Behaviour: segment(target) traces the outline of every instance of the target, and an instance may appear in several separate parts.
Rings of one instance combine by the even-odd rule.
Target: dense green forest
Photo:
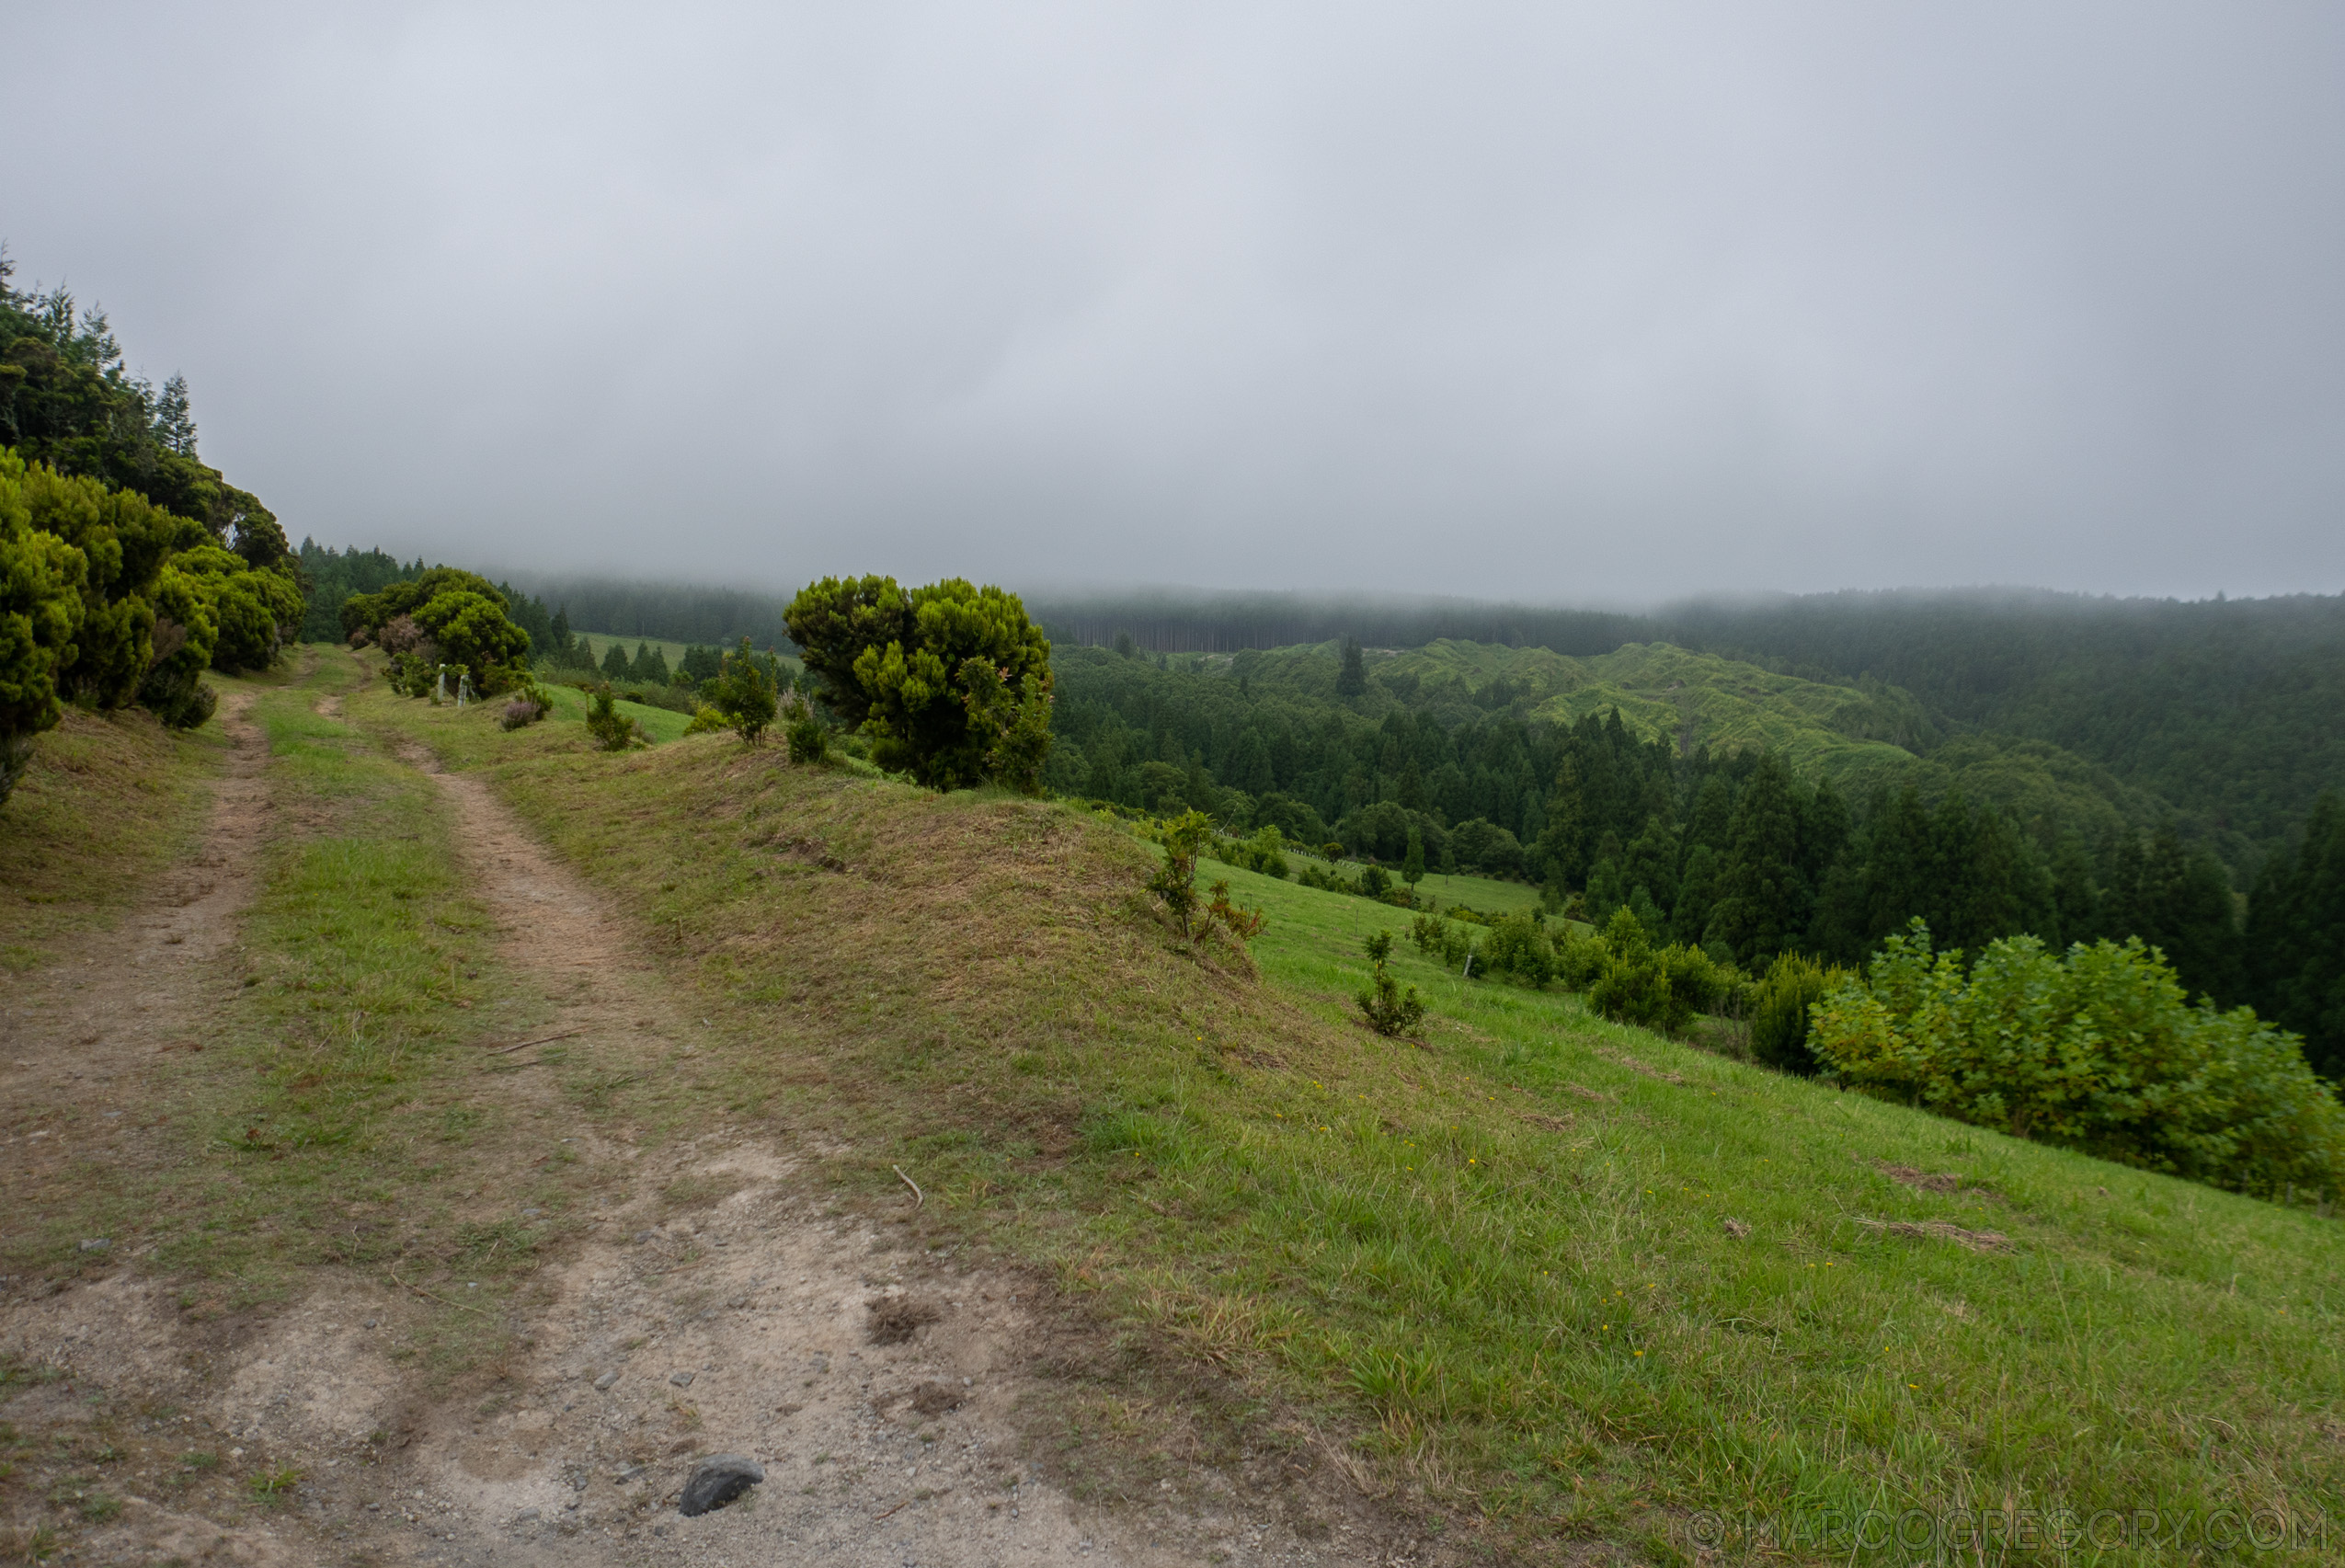
[[[1687,606],[1668,614],[1687,644],[1759,657],[1781,668],[1870,676],[1909,691],[1949,726],[2040,739],[2068,749],[2174,806],[2186,828],[2242,871],[2306,820],[2315,798],[2345,774],[2345,598],[2309,595],[2255,601],[2119,601],[2041,593],[1941,594],[1824,593],[1756,607]]]
[[[2332,995],[2345,930],[2325,867],[2345,867],[2339,813],[2329,809],[2303,853],[2272,857],[2262,898],[2269,910],[2288,887],[2290,940],[2248,944],[2230,873],[2208,846],[2180,832],[2165,804],[2054,745],[1973,735],[1944,741],[1911,695],[1870,681],[1815,682],[1674,647],[1639,645],[1592,659],[1454,642],[1379,656],[1351,643],[1217,656],[1145,654],[1127,639],[1120,649],[1059,647],[1053,656],[1059,693],[1046,780],[1054,790],[1158,812],[1197,807],[1239,830],[1275,827],[1287,838],[1401,867],[1414,850],[1431,868],[1526,878],[1599,921],[1624,905],[1654,929],[1756,970],[1787,951],[1853,965],[1918,916],[1943,945],[1976,951],[1993,939],[2027,933],[2053,944],[2136,934],[2164,949],[2191,990],[2226,1004],[2253,1000],[2307,1037],[2313,1060],[2333,1074],[2345,1065],[2345,992]]]
[[[789,647],[790,642],[784,617],[789,597],[728,589],[594,578],[546,578],[523,574],[517,579],[539,600],[566,609],[569,624],[632,639],[649,638],[728,648],[747,635],[757,648]]]
[[[2003,766],[2076,775],[2130,817],[2172,818],[2187,841],[2210,845],[2241,882],[2307,820],[2318,794],[2345,776],[2345,597],[2184,602],[2012,591],[1829,593],[1737,603],[1691,602],[1642,613],[1448,601],[1311,598],[1291,594],[1213,594],[1166,590],[1109,597],[1034,597],[1029,603],[1058,647],[1110,646],[1123,635],[1141,653],[1239,653],[1356,640],[1371,650],[1425,649],[1444,640],[1497,650],[1591,659],[1653,644],[1728,658],[1769,677],[1804,681],[1874,704],[1878,727],[1845,738],[1885,740],[1959,772],[1978,766],[1982,741]],[[549,601],[567,603],[574,622],[625,635],[724,646],[747,634],[759,647],[786,647],[783,596],[586,579],[537,587]],[[1676,700],[1626,681],[1620,693],[1632,726],[1658,733]]]

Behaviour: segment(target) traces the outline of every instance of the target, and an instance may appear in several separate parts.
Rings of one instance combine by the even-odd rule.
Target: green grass
[[[2311,1215],[2090,1161],[1751,1069],[1590,1017],[1567,995],[1454,980],[1401,943],[1394,966],[1434,1003],[1423,1043],[1378,1039],[1353,1020],[1367,932],[1407,929],[1405,912],[1214,866],[1272,921],[1254,949],[1260,971],[1186,956],[1141,909],[1142,847],[1085,816],[984,793],[939,798],[895,784],[787,767],[717,736],[622,758],[587,755],[555,726],[506,737],[469,716],[407,704],[380,711],[487,776],[579,869],[639,910],[647,944],[719,1035],[714,1102],[789,1137],[815,1127],[855,1148],[824,1165],[847,1191],[881,1195],[902,1162],[932,1195],[923,1224],[1044,1264],[1197,1380],[1166,1409],[1202,1407],[1221,1377],[1332,1430],[1401,1505],[1453,1510],[1538,1556],[1607,1540],[1654,1561],[1692,1561],[1714,1518],[1731,1557],[1779,1547],[1797,1561],[1918,1562],[1848,1534],[1864,1510],[2059,1509],[2270,1510],[2297,1530],[2345,1505],[2339,1228]],[[1999,1233],[2005,1250],[1981,1251],[1891,1224]],[[1962,1174],[1950,1194],[1901,1185],[1884,1166]],[[2099,1562],[2186,1562],[2186,1550],[2102,1552]],[[2320,1561],[2302,1541],[2267,1562]]]
[[[223,1311],[295,1291],[303,1268],[337,1264],[429,1290],[459,1264],[493,1306],[596,1176],[568,1162],[514,1157],[548,1153],[561,1134],[504,1101],[477,1056],[478,1041],[513,1036],[546,1015],[547,999],[498,967],[488,914],[465,889],[445,805],[431,782],[348,723],[314,711],[320,696],[345,689],[358,671],[349,653],[326,648],[308,676],[277,675],[233,683],[257,694],[250,714],[268,739],[273,817],[300,826],[271,840],[232,973],[216,978],[229,995],[197,1033],[166,1040],[142,1095],[153,1111],[150,1145],[139,1159],[114,1158],[90,1135],[73,1138],[83,1157],[17,1189],[27,1200],[0,1244],[11,1266],[61,1273],[86,1266],[76,1239],[109,1234],[111,1258],[142,1253],[182,1281],[190,1307]],[[427,1325],[425,1347],[451,1365],[493,1349],[498,1322],[475,1310]],[[491,1249],[473,1244],[483,1225],[505,1224],[523,1203],[545,1212]],[[572,1115],[583,1116],[588,1064],[578,1062]],[[487,1212],[463,1200],[496,1185]]]
[[[36,738],[34,761],[0,811],[0,974],[22,972],[60,956],[78,934],[110,927],[184,852],[201,827],[209,796],[204,784],[222,765],[229,746],[216,717],[191,734],[172,734],[140,711],[97,715],[68,707],[58,727]]]
[[[690,715],[666,709],[620,699],[614,704],[620,714],[637,722],[656,745],[681,738],[692,721]],[[553,698],[554,709],[543,724],[582,726],[592,703],[587,694],[571,686],[542,685]],[[502,700],[490,698],[486,704],[492,712],[502,710]]]
[[[1420,899],[1446,910],[1462,904],[1482,914],[1503,914],[1540,908],[1540,889],[1524,883],[1470,875],[1427,873],[1414,888]],[[1331,864],[1319,857],[1301,855],[1290,850],[1285,853],[1289,863],[1298,867],[1307,862],[1326,869]],[[1344,876],[1356,878],[1361,868],[1357,864],[1346,863],[1336,868]],[[1211,862],[1215,867],[1223,867],[1223,862]],[[1401,911],[1404,922],[1409,917],[1407,911]]]

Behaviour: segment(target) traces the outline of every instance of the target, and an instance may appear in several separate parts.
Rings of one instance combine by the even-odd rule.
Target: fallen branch
[[[507,1054],[532,1047],[568,1038],[586,1032],[584,1025],[555,1035],[490,1049],[486,1054],[496,1056]]]
[[[914,1193],[916,1197],[916,1211],[924,1205],[924,1196],[917,1185],[898,1166],[891,1165],[892,1169]]]
[[[874,1523],[881,1522],[902,1509],[916,1503],[947,1495],[954,1490],[950,1486],[932,1492],[920,1492],[909,1496],[872,1518]]]
[[[440,1296],[399,1278],[395,1265],[387,1265],[386,1272],[394,1284],[427,1299],[455,1309],[470,1311],[486,1316],[492,1315],[484,1309]]]

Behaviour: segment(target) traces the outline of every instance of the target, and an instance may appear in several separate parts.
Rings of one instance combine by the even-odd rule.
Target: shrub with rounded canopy
[[[6,449],[0,449],[0,802],[4,802],[30,757],[30,736],[55,724],[61,710],[56,686],[59,668],[71,660],[84,609],[82,588],[87,571],[84,555],[54,535],[33,528],[22,485],[27,466]]]
[[[155,582],[167,558],[209,541],[201,524],[164,510],[136,493],[109,489],[96,478],[61,475],[43,464],[26,466],[19,483],[32,528],[50,533],[82,553],[88,566],[80,586],[83,607],[74,657],[58,670],[60,691],[95,708],[115,708],[132,703],[151,660],[155,612],[152,601]]]
[[[528,632],[509,620],[508,600],[492,585],[476,574],[440,565],[369,595],[355,595],[344,602],[341,616],[346,634],[380,644],[395,656],[414,657],[429,648],[433,661],[465,665],[476,691],[485,695],[502,692],[527,679],[528,659],[532,647]]]
[[[989,777],[1022,789],[1036,789],[1048,742],[1048,713],[1052,696],[1050,646],[1014,593],[955,578],[907,591],[885,576],[856,579],[825,578],[800,591],[785,613],[785,624],[830,711],[873,738],[873,761],[939,789],[965,788]]]
[[[227,674],[272,665],[300,624],[305,608],[298,589],[287,573],[275,568],[254,570],[241,556],[219,545],[206,544],[175,556],[173,564],[197,580],[210,598],[218,631],[211,666]]]
[[[2161,954],[2138,940],[2078,944],[2058,957],[2030,935],[1991,942],[1966,972],[1960,950],[1934,955],[1927,925],[1916,919],[1905,934],[1887,939],[1865,979],[1838,987],[1814,1007],[1810,1042],[1817,1056],[1848,1082],[1952,1117],[2109,1159],[2250,1193],[2274,1193],[2287,1184],[2334,1193],[2345,1185],[2345,1108],[2305,1062],[2298,1038],[2260,1021],[2251,1010],[2193,1006]]]
[[[170,562],[158,574],[153,595],[155,614],[152,659],[139,688],[139,701],[171,728],[192,728],[209,718],[217,698],[200,681],[201,672],[211,665],[219,640],[215,601],[198,577]]]
[[[497,605],[501,612],[509,608],[503,595],[483,577],[461,569],[439,565],[412,578],[389,584],[374,594],[352,596],[342,604],[341,620],[345,635],[363,631],[373,640],[383,625],[396,617],[410,614],[444,591],[458,590],[478,594]]]
[[[468,667],[475,689],[484,693],[498,692],[524,678],[531,644],[528,634],[507,617],[502,600],[463,589],[450,589],[438,593],[412,612],[415,624],[437,644],[444,660]]]

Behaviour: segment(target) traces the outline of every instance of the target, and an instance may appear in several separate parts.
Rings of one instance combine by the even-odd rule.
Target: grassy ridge
[[[585,873],[641,911],[647,940],[724,1037],[721,1103],[790,1132],[819,1127],[853,1144],[833,1173],[878,1192],[896,1162],[919,1174],[939,1223],[1042,1261],[1184,1365],[1227,1373],[1333,1425],[1371,1486],[1458,1512],[1537,1555],[1593,1539],[1689,1560],[1713,1511],[1734,1555],[1772,1540],[1799,1560],[1917,1561],[1847,1537],[1847,1517],[1864,1508],[2267,1509],[2299,1530],[2345,1509],[2338,1329],[2345,1249],[2333,1224],[2296,1212],[2081,1159],[1747,1069],[1585,1016],[1569,997],[1455,982],[1402,949],[1400,971],[1433,994],[1436,1020],[1424,1045],[1377,1039],[1350,1021],[1363,933],[1405,918],[1373,904],[1230,873],[1241,897],[1270,911],[1256,978],[1183,954],[1137,898],[1146,852],[1104,826],[1051,806],[787,769],[720,736],[603,758],[562,725],[503,736],[482,715],[368,698],[367,721],[427,737],[452,764],[476,766]],[[1909,1185],[1891,1167],[1962,1177],[1951,1192]],[[2185,1550],[2105,1552],[2102,1562],[2185,1561]],[[2320,1561],[2302,1539],[2270,1562]]]
[[[0,811],[0,973],[18,973],[59,956],[76,933],[107,927],[182,853],[201,827],[207,780],[221,769],[229,746],[217,720],[190,734],[172,734],[142,711],[127,710],[97,716],[68,706],[58,727],[35,738],[33,761]]]

